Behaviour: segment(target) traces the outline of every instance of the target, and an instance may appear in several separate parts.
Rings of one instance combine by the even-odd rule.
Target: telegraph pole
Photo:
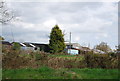
[[[70,33],[70,41],[69,42],[70,48],[69,52],[71,53],[71,47],[72,49],[71,42],[71,31]]]
[[[90,43],[88,43],[88,48],[90,48]]]

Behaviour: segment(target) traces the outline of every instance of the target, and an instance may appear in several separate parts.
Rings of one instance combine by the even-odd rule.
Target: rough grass
[[[84,56],[80,55],[79,56],[73,55],[54,55],[50,54],[49,56],[48,54],[48,57],[52,57],[59,58],[73,60],[71,59],[76,59],[83,60],[84,58]]]
[[[8,69],[4,70],[6,69],[3,70],[3,74],[2,78],[5,79],[118,79],[118,70],[116,69],[87,69],[89,68],[79,69],[75,68],[69,69],[65,68],[59,69],[54,69],[47,67],[40,67],[42,68],[34,69],[30,68],[20,69]]]

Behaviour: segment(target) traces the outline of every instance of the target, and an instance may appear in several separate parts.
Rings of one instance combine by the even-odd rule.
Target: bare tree
[[[102,42],[100,44],[95,46],[94,49],[97,49],[103,51],[107,53],[111,51],[111,49],[109,45],[106,44],[108,43]]]
[[[0,40],[4,40],[5,39],[1,36],[0,35]]]
[[[13,14],[12,10],[8,9],[6,4],[5,1],[0,1],[0,23],[5,24],[12,20],[14,18],[14,14]]]

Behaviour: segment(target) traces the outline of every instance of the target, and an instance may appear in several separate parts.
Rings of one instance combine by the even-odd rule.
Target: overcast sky
[[[12,20],[12,22],[7,25],[3,26],[2,30],[3,28],[2,34],[6,40],[11,41],[12,41],[12,37],[11,30],[12,29],[15,41],[24,42],[34,42],[45,43],[49,43],[49,37],[48,37],[51,30],[54,25],[58,24],[58,25],[62,31],[65,31],[65,41],[69,41],[69,32],[73,33],[72,34],[72,42],[77,43],[78,43],[83,46],[88,46],[89,43],[91,47],[92,47],[98,44],[103,41],[103,42],[107,42],[110,47],[115,48],[115,44],[116,46],[118,43],[118,3],[112,2],[9,2],[8,4],[7,2],[7,7],[14,11],[15,15],[16,15],[16,19]]]

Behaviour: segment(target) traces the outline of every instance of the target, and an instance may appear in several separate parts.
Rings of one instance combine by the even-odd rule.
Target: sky
[[[83,46],[88,46],[89,44],[92,49],[93,47],[101,42],[106,42],[113,50],[118,43],[118,3],[116,2],[11,2],[7,3],[7,4],[7,8],[8,8],[14,12],[15,18],[8,24],[2,26],[2,35],[6,40],[11,41],[14,39],[11,37],[15,37],[14,38],[15,41],[24,42],[30,42],[43,43],[48,44],[49,42],[49,36],[52,28],[53,28],[57,23],[60,28],[65,34],[64,39],[65,37],[65,41],[69,41],[69,34],[71,31],[72,35],[72,42],[74,43],[78,43]],[[11,31],[13,32],[13,36],[12,35]]]

